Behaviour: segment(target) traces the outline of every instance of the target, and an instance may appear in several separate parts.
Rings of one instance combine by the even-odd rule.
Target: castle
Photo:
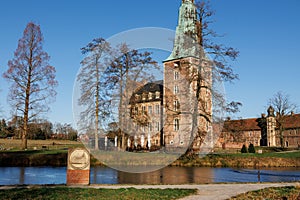
[[[200,146],[206,146],[224,148],[241,148],[244,144],[248,145],[252,143],[256,146],[280,146],[280,141],[278,123],[272,107],[268,108],[268,116],[264,115],[260,118],[236,120],[226,120],[223,127],[219,127],[213,121],[212,82],[212,72],[209,59],[207,59],[203,50],[198,44],[197,10],[193,0],[182,0],[182,4],[180,8],[178,24],[172,54],[163,62],[164,66],[164,79],[160,81],[152,82],[138,88],[131,97],[129,105],[130,113],[134,126],[135,135],[128,138],[127,145],[128,148],[134,148],[138,146],[143,149],[178,148],[186,149],[191,147],[195,151],[201,151]],[[291,114],[285,117],[281,138],[284,142],[284,146],[289,147],[298,147],[300,144],[300,115]]]
[[[143,148],[149,148],[154,145],[158,148],[162,146],[169,148],[179,148],[186,149],[192,145],[194,149],[200,150],[201,138],[199,134],[206,135],[211,130],[212,116],[212,104],[211,89],[212,81],[211,70],[208,59],[204,55],[203,50],[198,44],[197,10],[193,0],[183,0],[180,8],[179,15],[179,20],[177,28],[173,50],[170,56],[163,62],[164,66],[164,80],[146,84],[135,91],[130,100],[130,114],[134,124],[134,129],[137,133],[134,138],[128,139],[128,147],[139,145]]]

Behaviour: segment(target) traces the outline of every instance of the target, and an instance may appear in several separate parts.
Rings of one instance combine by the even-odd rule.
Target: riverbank
[[[197,156],[183,157],[179,158],[178,160],[171,164],[171,166],[198,167],[220,167],[243,168],[257,168],[280,167],[300,167],[300,151],[294,151],[292,152],[281,152],[275,153],[273,152],[261,154],[242,154],[238,153],[226,154],[209,154],[202,158]],[[42,150],[20,151],[4,151],[0,152],[0,167],[19,167],[42,166],[67,166],[67,149],[63,150]],[[100,161],[91,156],[91,166],[104,166]]]
[[[290,152],[272,152],[260,154],[249,154],[251,153],[243,154],[239,153],[223,154],[209,154],[202,158],[197,156],[187,157],[181,157],[171,165],[174,166],[197,167],[220,167],[243,168],[258,168],[281,167],[300,167],[300,151],[294,151]]]

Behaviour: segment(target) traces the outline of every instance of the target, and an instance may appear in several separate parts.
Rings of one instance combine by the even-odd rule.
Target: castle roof
[[[262,129],[258,126],[258,119],[256,118],[250,118],[250,119],[232,120],[228,120],[224,122],[223,132],[229,132],[246,131],[251,131],[258,130]]]
[[[162,101],[163,97],[163,80],[158,80],[160,81],[150,82],[148,83],[136,90],[136,92],[132,95],[130,100],[130,104],[135,103],[147,102],[158,101]],[[155,97],[149,98],[149,96],[148,96],[150,93],[155,96]],[[156,91],[157,92],[159,92],[159,98],[156,98]],[[147,95],[147,97],[143,98],[143,95]]]
[[[155,93],[157,91],[162,92],[163,90],[163,80],[159,80],[161,81],[152,82],[148,83],[135,92],[135,94],[139,94],[148,93],[150,92]]]
[[[283,122],[283,126],[285,129],[300,128],[300,114],[292,114],[294,115],[289,115],[284,117]]]
[[[260,118],[250,118],[250,119],[230,120],[225,121],[224,124],[223,128],[223,132],[229,132],[248,131],[252,131],[261,130],[261,128],[258,123]],[[283,121],[283,125],[284,129],[289,129],[300,128],[300,114],[292,114],[294,115],[289,115],[284,117]]]

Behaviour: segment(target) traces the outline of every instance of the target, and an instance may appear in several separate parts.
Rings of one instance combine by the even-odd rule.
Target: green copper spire
[[[171,60],[188,57],[196,57],[197,55],[197,50],[198,42],[197,44],[198,39],[197,34],[197,28],[196,24],[197,20],[197,10],[193,0],[182,0],[182,4],[180,8],[179,15],[179,20],[178,25],[176,29],[176,34],[174,44],[173,51],[169,57],[166,61]]]

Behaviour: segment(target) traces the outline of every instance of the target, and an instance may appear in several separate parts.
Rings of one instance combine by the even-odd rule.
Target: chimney
[[[291,112],[291,116],[294,116],[294,112],[292,110]]]
[[[261,116],[261,118],[266,118],[266,114],[262,113]]]

